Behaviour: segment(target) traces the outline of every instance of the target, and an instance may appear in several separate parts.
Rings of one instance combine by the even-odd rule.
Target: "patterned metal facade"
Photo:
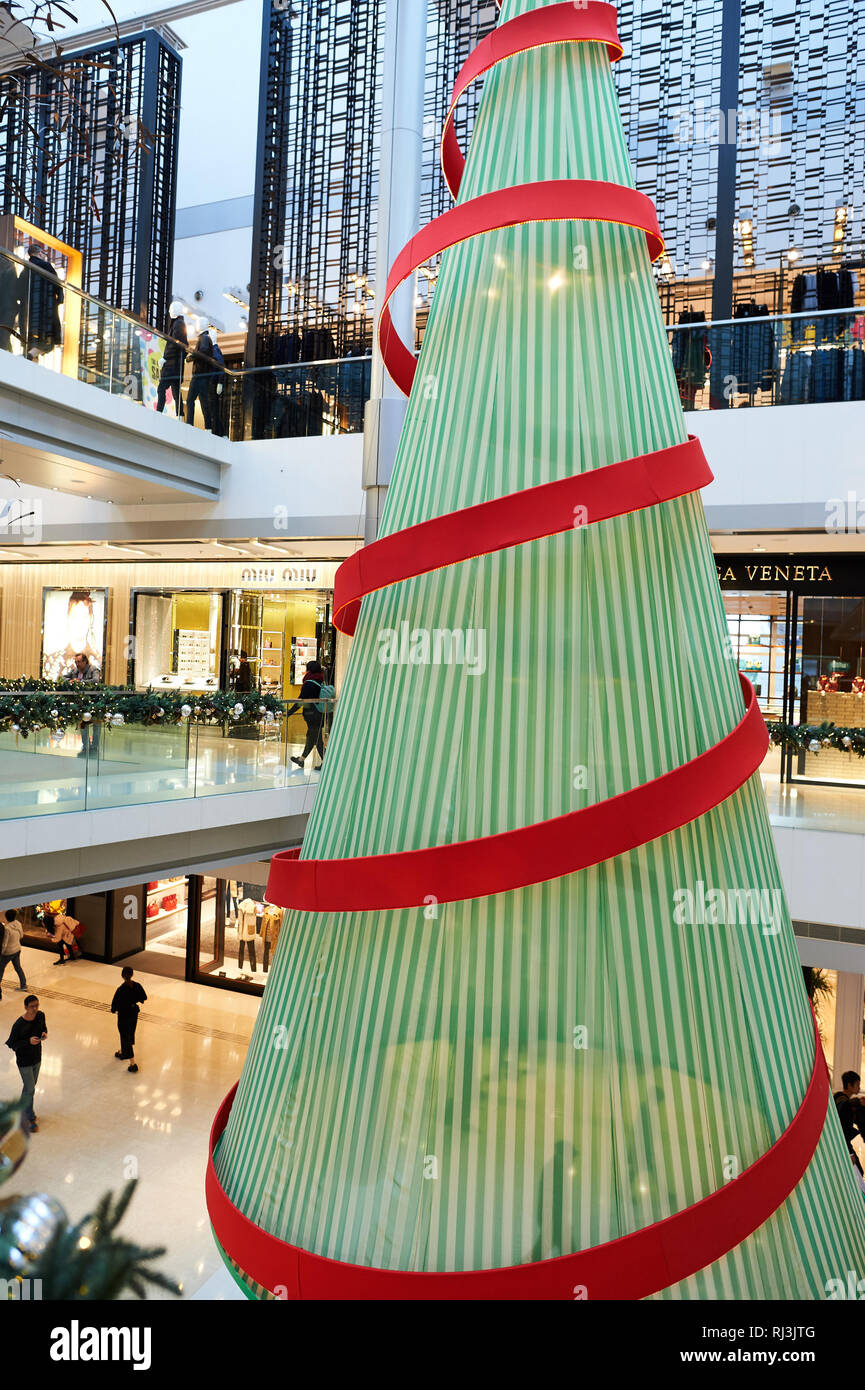
[[[180,102],[181,59],[153,30],[0,77],[0,212],[18,214],[83,253],[83,288],[95,296],[161,327],[166,319],[171,290]]]

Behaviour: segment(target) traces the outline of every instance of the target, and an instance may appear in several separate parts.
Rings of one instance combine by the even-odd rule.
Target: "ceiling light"
[[[799,257],[800,253],[797,248],[791,246],[786,253],[788,261],[795,262]]]
[[[103,543],[105,549],[120,551],[124,551],[143,556],[147,558],[152,558],[151,552],[124,545],[111,543],[107,541]]]

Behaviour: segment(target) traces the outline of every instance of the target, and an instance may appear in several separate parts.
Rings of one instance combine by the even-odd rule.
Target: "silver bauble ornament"
[[[92,719],[92,714],[89,712],[84,712],[81,716],[82,723],[90,722]]]
[[[817,739],[811,739],[808,745],[809,751],[814,752],[818,752],[821,745]]]
[[[25,1274],[44,1252],[58,1229],[66,1220],[66,1213],[58,1200],[46,1194],[33,1194],[28,1196],[10,1198],[0,1201],[0,1265],[4,1265],[16,1273]]]
[[[183,718],[187,718],[191,715],[192,711],[191,707],[187,704],[184,704],[181,708],[180,714]]]
[[[111,722],[115,727],[125,724],[125,719],[123,713],[116,713],[111,716]]]

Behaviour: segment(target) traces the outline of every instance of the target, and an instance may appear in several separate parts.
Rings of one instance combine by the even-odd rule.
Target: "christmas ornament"
[[[809,751],[814,752],[814,753],[819,752],[821,745],[819,741],[815,739],[811,739],[808,745]]]
[[[88,710],[82,714],[81,718],[83,723],[91,722],[92,718],[92,715]]]
[[[243,705],[240,703],[236,703],[233,708],[233,713],[235,717],[239,717],[243,712]]]
[[[842,744],[845,749],[849,749],[851,747],[852,741],[849,736],[845,735],[842,739]]]
[[[26,1156],[29,1142],[29,1135],[23,1120],[23,1112],[14,1108],[11,1114],[7,1112],[0,1123],[0,1185],[9,1179],[16,1171]]]
[[[189,718],[192,712],[192,708],[188,704],[184,704],[181,708],[181,715],[184,719]]]
[[[384,310],[378,328],[385,364],[410,397],[378,539],[340,566],[334,593],[335,624],[355,637],[327,752],[329,771],[310,817],[300,858],[274,857],[265,896],[287,909],[242,1077],[217,1114],[206,1184],[215,1237],[247,1283],[290,1298],[825,1299],[829,1278],[865,1267],[865,1210],[844,1143],[803,982],[759,773],[768,740],[753,689],[724,656],[727,625],[699,492],[712,477],[698,443],[687,435],[650,262],[664,247],[651,202],[635,189],[609,64],[619,54],[613,6],[504,0],[499,26],[457,77],[454,100],[483,72],[484,93],[466,166],[449,118],[442,145],[444,172],[458,202],[400,252],[382,296],[442,251],[434,304],[418,361]],[[746,891],[757,906],[746,919],[728,902]]]
[[[44,1252],[58,1229],[66,1223],[67,1218],[64,1209],[56,1199],[45,1193],[0,1200],[0,1267],[4,1266],[16,1274],[25,1274]]]

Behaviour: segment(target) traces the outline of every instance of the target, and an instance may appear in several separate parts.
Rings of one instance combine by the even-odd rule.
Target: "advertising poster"
[[[42,679],[59,680],[73,669],[76,654],[83,653],[92,665],[103,671],[108,589],[102,588],[79,588],[73,589],[43,588]]]
[[[146,408],[156,410],[161,365],[166,343],[165,339],[151,332],[142,331],[139,335],[139,344],[141,363],[141,386],[142,402]],[[173,400],[173,393],[169,392],[167,402],[177,404]]]

